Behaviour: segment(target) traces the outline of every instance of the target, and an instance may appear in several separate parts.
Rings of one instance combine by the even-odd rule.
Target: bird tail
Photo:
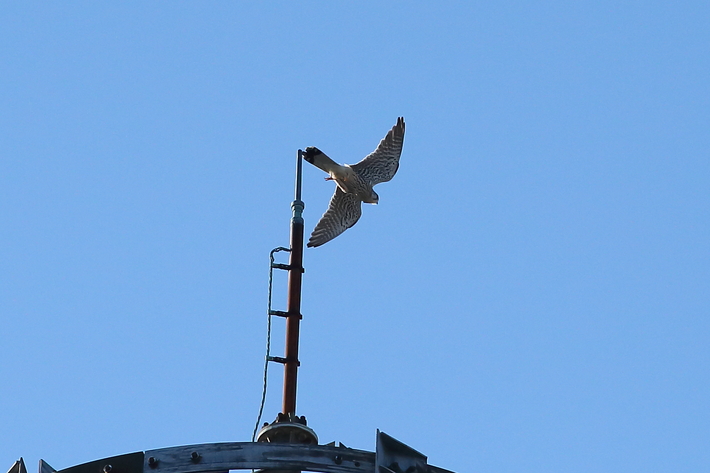
[[[307,147],[305,150],[305,160],[332,176],[335,176],[341,173],[342,166],[335,162],[316,147]]]

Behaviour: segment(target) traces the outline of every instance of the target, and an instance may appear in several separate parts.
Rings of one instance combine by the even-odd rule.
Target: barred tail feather
[[[305,151],[305,160],[323,171],[332,175],[336,173],[342,166],[335,162],[316,147],[307,147]]]

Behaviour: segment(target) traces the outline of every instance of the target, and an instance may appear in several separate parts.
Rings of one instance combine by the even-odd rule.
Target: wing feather
[[[377,184],[391,180],[398,170],[400,157],[403,145],[405,130],[405,125],[403,117],[399,117],[396,124],[381,141],[375,151],[370,154],[358,163],[351,166],[360,175],[373,186]]]
[[[343,192],[340,188],[336,186],[336,190],[330,201],[329,207],[317,224],[311,235],[307,247],[317,247],[333,239],[355,224],[359,219],[361,215],[361,202],[355,194]]]

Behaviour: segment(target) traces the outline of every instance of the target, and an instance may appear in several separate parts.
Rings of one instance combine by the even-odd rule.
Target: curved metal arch
[[[235,443],[217,443],[175,447],[146,451],[144,462],[143,473],[219,473],[231,470],[257,469],[278,470],[296,470],[333,473],[374,473],[375,453],[341,447],[241,442]]]
[[[132,453],[98,460],[60,470],[55,473],[227,473],[231,470],[267,470],[272,473],[305,471],[329,473],[454,473],[428,464],[426,456],[378,430],[377,453],[349,448],[342,446],[243,442],[213,443],[179,446]]]
[[[165,448],[132,453],[98,460],[60,470],[56,473],[225,473],[231,470],[295,470],[334,473],[373,473],[375,469],[375,453],[342,447],[260,443],[246,442],[230,442],[189,445]]]

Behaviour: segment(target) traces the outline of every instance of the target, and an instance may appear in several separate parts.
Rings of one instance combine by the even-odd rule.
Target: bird
[[[392,180],[398,169],[404,140],[405,128],[404,117],[399,117],[395,125],[380,142],[376,149],[358,163],[351,165],[339,165],[316,147],[306,147],[304,157],[306,161],[329,174],[325,179],[334,181],[336,185],[335,191],[330,201],[328,208],[315,227],[307,244],[308,247],[318,247],[338,236],[357,222],[361,215],[361,203],[378,204],[379,195],[373,189],[374,185]]]

